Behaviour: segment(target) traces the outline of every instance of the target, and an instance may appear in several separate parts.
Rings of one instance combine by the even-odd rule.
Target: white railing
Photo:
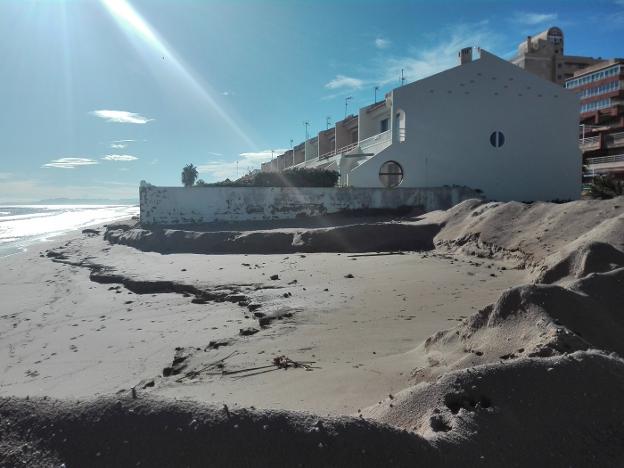
[[[617,146],[624,143],[624,132],[615,133],[609,134],[605,136],[605,146]],[[597,147],[600,146],[600,136],[593,136],[579,139],[579,147],[585,148],[595,146]]]
[[[616,145],[619,144],[624,143],[624,132],[617,132],[619,133],[614,133],[610,135],[609,136],[610,140]]]
[[[624,162],[624,154],[620,154],[618,155],[614,155],[599,157],[592,158],[588,158],[585,160],[588,165],[603,164],[613,163],[620,162]]]
[[[579,146],[584,147],[598,145],[600,145],[600,136],[595,136],[591,137],[588,137],[579,139]]]
[[[333,150],[324,154],[320,156],[319,155],[319,160],[326,159],[327,159],[334,156],[339,154],[343,154],[355,148],[358,144],[357,142],[348,145],[336,150]]]
[[[359,145],[362,150],[363,151],[372,147],[378,146],[391,140],[391,131],[387,129],[387,131],[374,135],[363,140],[359,142]]]

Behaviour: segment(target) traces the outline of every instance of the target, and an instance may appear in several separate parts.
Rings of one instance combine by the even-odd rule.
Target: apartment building
[[[603,175],[610,174],[620,178],[624,178],[624,59],[614,59],[603,61],[575,73],[573,77],[566,81],[565,87],[575,93],[580,99],[580,146],[583,156],[583,162],[586,169],[584,173],[584,180],[589,181],[596,175]]]
[[[579,198],[581,189],[581,156],[578,144],[578,98],[573,92],[481,49],[477,58],[473,60],[471,47],[460,51],[460,64],[448,70],[392,90],[383,101],[369,105],[304,143],[304,161],[296,163],[284,155],[262,165],[262,170],[282,170],[293,167],[320,167],[339,171],[341,186],[368,187],[427,187],[460,185],[482,190],[488,199],[529,201]]]
[[[526,40],[519,44],[517,54],[510,62],[544,79],[563,85],[567,79],[572,78],[576,72],[601,61],[600,58],[564,55],[564,36],[562,30],[557,27],[552,27],[534,36],[528,36]]]

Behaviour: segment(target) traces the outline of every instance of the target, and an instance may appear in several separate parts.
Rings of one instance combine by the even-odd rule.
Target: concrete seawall
[[[160,187],[142,184],[140,188],[140,219],[142,224],[180,225],[217,222],[289,219],[360,210],[395,210],[403,208],[414,208],[425,212],[448,208],[464,200],[472,198],[480,198],[480,194],[468,187],[448,187],[389,189],[381,188],[343,188],[247,187]]]

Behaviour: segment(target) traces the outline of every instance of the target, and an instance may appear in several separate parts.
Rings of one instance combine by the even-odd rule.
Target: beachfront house
[[[579,100],[575,94],[482,49],[477,49],[478,57],[473,60],[473,48],[465,48],[459,54],[459,66],[394,89],[388,93],[383,101],[367,106],[295,148],[295,154],[303,148],[303,157],[280,155],[274,161],[263,164],[262,171],[280,171],[296,167],[319,167],[339,171],[341,186],[403,188],[452,186],[459,185],[481,190],[486,198],[497,200],[566,200],[579,198],[581,188],[581,155],[578,145]]]

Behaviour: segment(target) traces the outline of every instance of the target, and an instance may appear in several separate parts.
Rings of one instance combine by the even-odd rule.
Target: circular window
[[[382,184],[383,185],[388,188],[392,188],[396,187],[401,184],[404,175],[402,166],[394,161],[388,161],[383,163],[380,169],[379,173],[379,177]]]
[[[490,136],[490,142],[492,146],[498,148],[503,146],[505,142],[505,138],[503,133],[499,131],[494,131]]]

